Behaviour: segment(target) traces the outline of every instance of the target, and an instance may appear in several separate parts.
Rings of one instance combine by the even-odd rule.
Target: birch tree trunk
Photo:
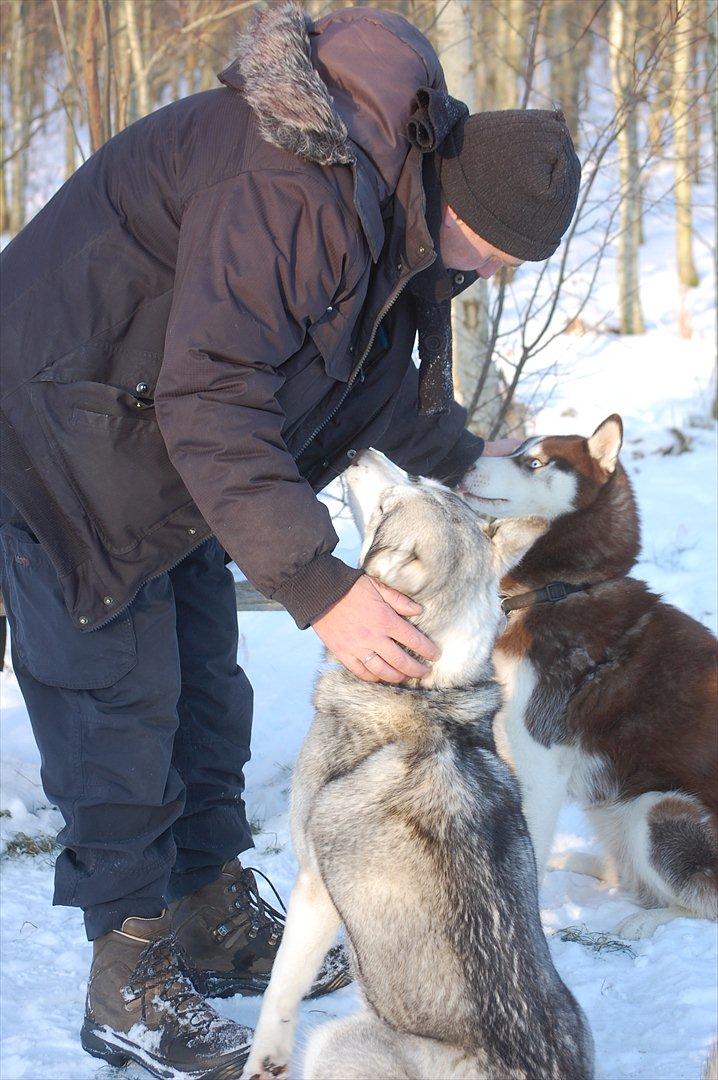
[[[76,96],[68,62],[65,59],[65,71],[67,87],[65,105],[64,155],[65,167],[65,177],[68,178],[76,170]],[[76,9],[77,0],[66,0],[65,9],[65,27],[68,44],[70,48],[75,39]]]
[[[115,35],[116,39],[117,79],[118,83],[117,100],[117,110],[116,125],[118,132],[128,125],[131,106],[132,62],[131,53],[131,46],[124,20],[120,19],[121,24]]]
[[[52,5],[55,26],[64,59],[66,82],[66,89],[60,95],[66,119],[65,136],[65,152],[66,170],[68,175],[74,170],[76,150],[84,162],[85,156],[80,134],[80,129],[86,114],[86,95],[83,91],[76,69],[78,60],[82,59],[82,50],[78,44],[80,29],[79,13],[76,9],[75,0],[68,0],[65,7],[64,18],[57,0],[53,0]],[[70,139],[72,135],[74,149],[70,149]]]
[[[718,82],[715,58],[718,53],[718,0],[709,0],[710,8],[707,21],[708,37],[707,48],[709,69],[711,73],[709,79],[709,95],[711,114],[711,121],[713,156],[713,171],[715,176],[718,164]]]
[[[98,74],[98,58],[97,39],[100,15],[99,0],[87,0],[86,19],[83,48],[82,66],[87,98],[88,121],[91,149],[93,153],[102,146],[106,138],[103,125],[103,113]]]
[[[673,124],[675,168],[676,244],[679,281],[684,286],[692,287],[698,285],[698,277],[693,258],[692,213],[693,161],[691,142],[691,103],[696,108],[696,103],[691,101],[691,45],[694,29],[688,16],[688,5],[684,2],[678,7],[678,19],[673,38],[673,54],[671,107]]]
[[[127,37],[129,43],[130,55],[137,106],[137,115],[145,117],[151,110],[149,90],[149,83],[146,70],[146,58],[143,51],[141,37],[138,22],[138,7],[137,0],[124,0],[124,11]]]
[[[106,140],[119,130],[117,123],[119,92],[118,82],[115,68],[114,45],[114,33],[112,23],[112,11],[110,0],[98,0],[98,5],[100,12],[101,35],[104,52],[105,83],[104,88],[102,121]]]
[[[215,65],[211,60],[206,58],[202,69],[200,81],[200,90],[208,90],[213,88],[216,84],[216,78]]]
[[[0,169],[0,234],[9,231],[10,219],[7,185],[7,172],[3,165]],[[0,157],[5,160],[8,150],[6,138],[5,117],[6,102],[5,79],[0,79]]]
[[[492,11],[489,5],[481,3],[476,5],[472,15],[476,57],[474,85],[474,106],[476,111],[489,111],[493,106],[491,71],[491,65],[481,58],[482,46],[485,50],[491,43],[491,32],[490,23],[492,16]]]
[[[476,33],[473,18],[477,7],[469,0],[453,0],[448,4],[443,0],[436,0],[436,24],[434,28],[434,40],[446,77],[450,93],[465,102],[471,111],[475,111],[476,75],[475,52]],[[453,363],[454,393],[457,401],[468,406],[479,379],[488,344],[487,285],[485,280],[480,279],[453,301],[452,309]],[[467,423],[469,429],[476,432],[489,426],[491,420],[477,409],[473,417],[469,417]],[[494,398],[498,390],[498,373],[493,369],[491,378],[486,379],[486,395]]]
[[[612,0],[609,21],[609,44],[612,84],[615,104],[622,126],[617,140],[620,180],[620,210],[618,248],[619,328],[622,334],[643,333],[644,325],[640,302],[639,278],[640,222],[640,195],[637,141],[637,105],[633,93],[635,70],[632,58],[634,54],[636,0]]]
[[[590,12],[582,6],[573,5],[567,6],[559,0],[552,0],[548,15],[547,25],[550,62],[550,90],[552,101],[562,109],[575,146],[579,146],[579,110],[581,90],[589,57],[591,35],[583,33],[582,21],[589,19]]]
[[[664,156],[667,122],[670,108],[669,99],[669,89],[671,81],[670,75],[666,76],[661,74],[658,81],[658,90],[653,97],[647,122],[649,146],[651,157],[660,157]]]
[[[499,43],[497,93],[496,109],[509,109],[518,107],[520,95],[519,87],[525,68],[526,40],[524,32],[529,6],[526,0],[501,0],[498,5],[499,29]]]
[[[185,82],[184,94],[189,95],[195,92],[196,88],[196,83],[198,62],[196,49],[191,45],[188,49],[185,58],[184,68]]]
[[[25,190],[27,174],[27,149],[24,145],[28,134],[27,113],[25,102],[25,63],[26,37],[24,25],[24,7],[23,0],[12,0],[10,11],[11,16],[9,81],[10,87],[10,112],[12,139],[11,182],[11,195],[9,211],[9,231],[14,234],[23,227],[25,215]]]

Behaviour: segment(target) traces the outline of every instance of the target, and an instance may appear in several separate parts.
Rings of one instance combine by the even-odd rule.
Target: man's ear
[[[451,229],[457,227],[457,221],[458,219],[456,214],[447,202],[443,202],[442,223],[443,227]]]
[[[623,434],[623,427],[621,417],[617,414],[612,414],[599,425],[588,440],[588,448],[591,456],[603,470],[609,473],[614,473],[622,444]]]
[[[534,544],[548,529],[548,520],[537,516],[531,517],[496,519],[484,528],[485,533],[491,541],[494,554],[494,560],[501,576],[517,565]]]

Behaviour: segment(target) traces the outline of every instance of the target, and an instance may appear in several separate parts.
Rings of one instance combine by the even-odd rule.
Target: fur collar
[[[244,97],[257,116],[262,137],[280,148],[322,165],[352,164],[355,159],[344,121],[336,110],[328,89],[313,65],[306,16],[298,0],[281,0],[256,13],[239,39],[237,60],[221,76],[240,77]]]

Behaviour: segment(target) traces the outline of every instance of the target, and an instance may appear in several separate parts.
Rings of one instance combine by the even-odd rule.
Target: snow
[[[709,418],[715,359],[713,272],[707,246],[696,246],[702,284],[686,298],[693,334],[688,340],[678,335],[679,298],[675,280],[670,216],[665,213],[650,218],[650,241],[643,252],[642,289],[647,331],[634,339],[603,333],[560,336],[543,355],[533,375],[541,395],[532,424],[536,433],[590,432],[609,412],[620,411],[627,431],[623,458],[635,484],[643,522],[643,554],[637,573],[670,601],[715,629],[717,616],[716,543],[716,430]],[[622,890],[579,874],[557,871],[548,874],[541,893],[542,916],[556,967],[587,1013],[597,1047],[597,1075],[605,1079],[694,1080],[700,1076],[716,1029],[716,927],[708,922],[679,919],[658,928],[651,939],[631,943],[631,951],[595,951],[574,941],[562,940],[555,932],[569,926],[607,933],[638,907]],[[147,1076],[134,1065],[120,1073],[83,1053],[78,1041],[90,955],[79,910],[52,907],[52,856],[3,857],[0,916],[2,960],[2,1075],[5,1080],[73,1080]],[[268,874],[286,898],[296,870],[288,834],[287,799],[292,765],[311,716],[310,696],[321,645],[311,631],[299,632],[284,613],[250,613],[241,615],[240,659],[254,684],[256,701],[252,760],[247,771],[247,799],[257,847],[246,860]],[[61,827],[58,813],[46,804],[39,781],[39,760],[15,677],[7,667],[0,686],[3,719],[1,833],[4,845],[20,833],[34,837],[51,835]],[[345,1014],[357,1007],[356,991],[351,987],[302,1007],[299,1052],[311,1028],[326,1018]],[[571,805],[562,812],[554,850],[596,850],[586,818]],[[610,252],[585,321],[594,326],[615,306],[613,266]],[[260,999],[239,997],[215,1004],[222,1014],[254,1026]],[[356,559],[358,541],[345,510],[337,515],[342,557]],[[675,443],[669,428],[679,428],[692,444],[688,453],[664,455],[661,451]]]

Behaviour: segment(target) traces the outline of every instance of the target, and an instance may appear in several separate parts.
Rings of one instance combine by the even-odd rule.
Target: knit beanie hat
[[[578,197],[581,169],[564,116],[561,110],[504,110],[466,115],[453,125],[437,148],[442,194],[452,209],[477,234],[502,251],[520,260],[544,261],[556,250],[573,217]]]
[[[420,414],[426,416],[448,411],[453,400],[452,369],[451,285],[438,246],[442,212],[442,195],[453,209],[477,234],[515,258],[542,261],[554,252],[571,220],[576,205],[581,171],[562,112],[508,110],[470,116],[467,106],[444,91],[419,88],[407,126],[408,141],[423,154],[422,171],[427,225],[438,252],[433,264],[415,276],[409,287],[417,326],[420,363],[418,393]]]

